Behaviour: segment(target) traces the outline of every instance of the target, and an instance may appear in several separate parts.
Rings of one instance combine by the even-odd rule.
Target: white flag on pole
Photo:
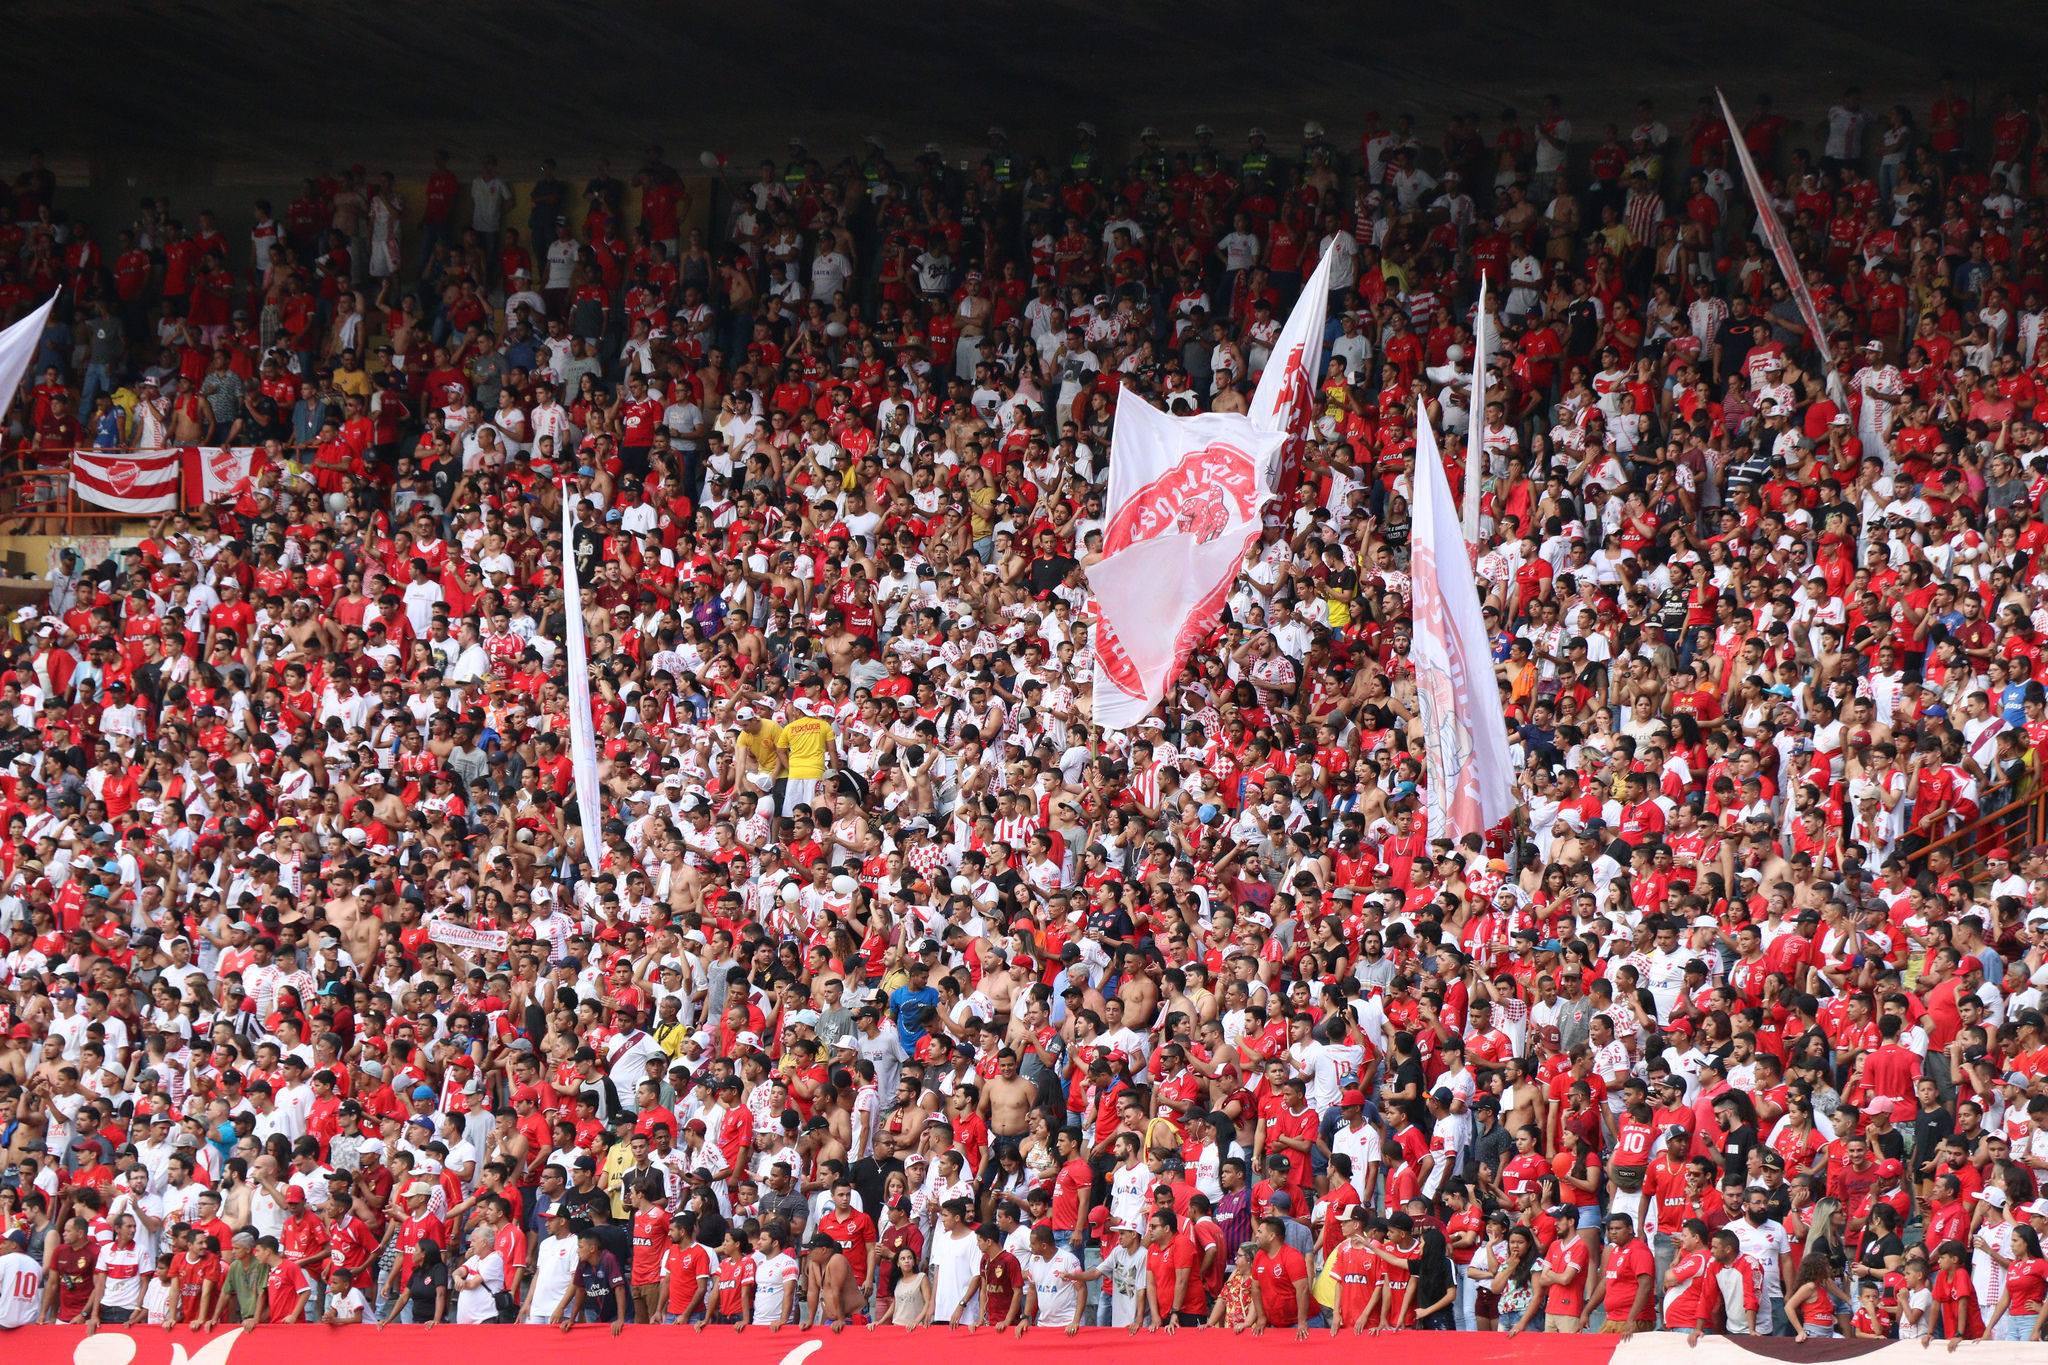
[[[1468,544],[1478,544],[1482,462],[1484,457],[1483,436],[1485,425],[1485,340],[1487,279],[1482,272],[1477,310],[1475,317],[1471,390],[1467,401],[1468,425],[1463,490],[1463,535]]]
[[[1496,676],[1468,554],[1434,434],[1425,409],[1417,414],[1415,497],[1411,536],[1411,566],[1413,621],[1411,649],[1425,750],[1426,804],[1429,837],[1453,839],[1492,828],[1513,811],[1510,754]]]
[[[1716,94],[1731,136],[1733,147],[1757,214],[1757,230],[1771,250],[1806,325],[1819,357],[1819,370],[1825,375],[1831,368],[1827,330],[1781,222],[1772,205],[1739,126],[1725,97],[1717,87]]]
[[[1326,253],[1306,283],[1277,339],[1249,404],[1248,415],[1259,428],[1283,433],[1287,439],[1279,459],[1273,463],[1272,477],[1276,485],[1290,474],[1298,474],[1308,429],[1312,422],[1323,373],[1323,354],[1333,253]]]
[[[45,304],[0,332],[0,417],[4,417],[33,360],[58,295],[54,293]]]
[[[589,681],[589,664],[574,543],[573,498],[569,489],[563,489],[562,542],[570,752],[583,849],[590,877],[596,877],[601,857],[601,806]]]
[[[1268,470],[1284,439],[1283,432],[1260,430],[1243,414],[1206,414],[1189,418],[1167,417],[1127,388],[1120,393],[1111,455],[1109,513],[1103,536],[1103,557],[1085,572],[1095,596],[1093,720],[1110,729],[1128,729],[1155,709],[1187,658],[1218,620],[1246,548],[1259,534],[1270,493]]]

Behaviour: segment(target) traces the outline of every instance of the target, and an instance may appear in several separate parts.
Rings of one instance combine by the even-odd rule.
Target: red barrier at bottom
[[[1047,1365],[1063,1359],[1081,1363],[1090,1351],[1115,1351],[1117,1365],[1186,1365],[1191,1356],[1228,1354],[1231,1365],[1259,1365],[1268,1359],[1354,1361],[1369,1353],[1437,1365],[1610,1365],[1618,1337],[1409,1332],[1370,1336],[1313,1331],[1305,1342],[1288,1329],[1270,1329],[1258,1337],[1219,1330],[1183,1329],[1173,1334],[1090,1328],[1069,1337],[1061,1328],[1033,1328],[1020,1337],[988,1330],[850,1328],[842,1333],[676,1326],[628,1326],[616,1338],[606,1325],[582,1325],[570,1331],[531,1326],[349,1326],[295,1325],[224,1331],[207,1336],[182,1330],[111,1328],[89,1335],[81,1328],[31,1326],[0,1334],[0,1361],[7,1365],[344,1365],[365,1365],[369,1355],[449,1365],[586,1365],[594,1353],[630,1353],[643,1365],[673,1355],[702,1354],[724,1365],[905,1365],[908,1354],[970,1353],[974,1365]]]
[[[1941,1359],[1966,1359],[1969,1365],[2045,1365],[2048,1346],[1966,1341],[1957,1355],[1924,1352],[1918,1343],[1709,1336],[1694,1346],[1680,1333],[1645,1333],[1626,1339],[1617,1335],[1400,1332],[1371,1336],[1313,1330],[1305,1341],[1283,1328],[1256,1335],[1184,1328],[1174,1333],[1090,1328],[1069,1337],[1061,1328],[1034,1328],[1019,1336],[987,1329],[850,1328],[842,1332],[629,1325],[616,1337],[606,1325],[581,1325],[570,1331],[531,1326],[345,1327],[297,1325],[223,1331],[209,1335],[151,1328],[106,1328],[94,1335],[76,1327],[30,1327],[0,1332],[0,1365],[363,1365],[380,1356],[437,1365],[585,1365],[596,1352],[646,1365],[671,1357],[703,1357],[723,1365],[910,1365],[911,1359],[947,1353],[978,1365],[1084,1365],[1089,1352],[1114,1351],[1117,1365],[1186,1365],[1195,1358],[1241,1365],[1372,1360],[1390,1365],[1653,1365],[1840,1365],[1910,1365]]]

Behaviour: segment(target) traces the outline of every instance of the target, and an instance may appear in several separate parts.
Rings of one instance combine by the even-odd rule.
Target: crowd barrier
[[[983,1365],[1078,1365],[1094,1350],[1112,1350],[1119,1365],[1189,1365],[1189,1358],[1227,1360],[1229,1365],[1376,1360],[1465,1365],[1758,1365],[1765,1359],[1811,1365],[1873,1357],[1866,1365],[1905,1365],[1953,1357],[1977,1365],[2043,1365],[2048,1345],[1966,1342],[1952,1356],[1940,1342],[1930,1352],[1916,1342],[1707,1337],[1693,1346],[1684,1334],[1645,1333],[1634,1336],[1407,1332],[1365,1336],[1316,1330],[1303,1342],[1289,1329],[1270,1329],[1261,1336],[1185,1328],[1175,1333],[1088,1328],[1070,1337],[1060,1328],[1033,1328],[1021,1337],[988,1329],[850,1327],[843,1332],[629,1325],[617,1338],[603,1325],[582,1325],[569,1332],[535,1326],[298,1326],[224,1330],[209,1336],[182,1330],[107,1328],[90,1335],[83,1328],[34,1326],[0,1333],[0,1350],[12,1365],[362,1365],[368,1355],[449,1365],[505,1365],[510,1351],[520,1365],[583,1365],[595,1352],[650,1361],[667,1356],[703,1357],[727,1365],[904,1365],[908,1354],[942,1353]]]

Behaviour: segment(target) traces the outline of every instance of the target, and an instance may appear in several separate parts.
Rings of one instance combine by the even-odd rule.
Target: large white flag
[[[1260,429],[1282,432],[1287,438],[1280,457],[1273,466],[1273,479],[1276,485],[1290,475],[1299,475],[1307,433],[1312,422],[1323,375],[1323,353],[1333,253],[1326,253],[1304,286],[1263,369],[1247,412]]]
[[[1756,229],[1770,248],[1806,325],[1819,357],[1818,369],[1825,375],[1830,369],[1830,352],[1826,325],[1819,313],[1799,263],[1770,200],[1746,143],[1743,132],[1718,86],[1716,94],[1731,136],[1734,151],[1742,171],[1757,214]]]
[[[33,360],[58,295],[54,293],[46,303],[14,324],[0,331],[0,419],[4,417]]]
[[[1411,649],[1425,747],[1426,803],[1429,837],[1453,839],[1492,828],[1512,812],[1511,763],[1496,675],[1457,510],[1426,410],[1417,415],[1415,494],[1411,534],[1411,574],[1414,616]]]
[[[1248,544],[1258,536],[1270,493],[1268,473],[1284,438],[1283,432],[1261,430],[1242,414],[1209,414],[1179,419],[1160,412],[1126,387],[1119,396],[1110,465],[1110,495],[1102,558],[1085,572],[1095,596],[1093,719],[1109,729],[1128,729],[1155,709],[1187,658],[1218,620]]]
[[[574,543],[573,487],[563,489],[562,541],[570,751],[584,855],[588,863],[588,876],[596,877],[601,857],[601,807],[589,681],[589,664]]]

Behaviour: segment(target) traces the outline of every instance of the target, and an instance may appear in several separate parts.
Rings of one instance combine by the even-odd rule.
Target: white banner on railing
[[[449,920],[437,919],[428,924],[429,939],[434,942],[454,947],[503,952],[509,948],[510,932],[502,929],[478,929]]]
[[[182,453],[177,449],[134,452],[79,450],[73,452],[70,477],[71,490],[84,503],[110,511],[139,515],[152,515],[176,510],[179,503]]]

